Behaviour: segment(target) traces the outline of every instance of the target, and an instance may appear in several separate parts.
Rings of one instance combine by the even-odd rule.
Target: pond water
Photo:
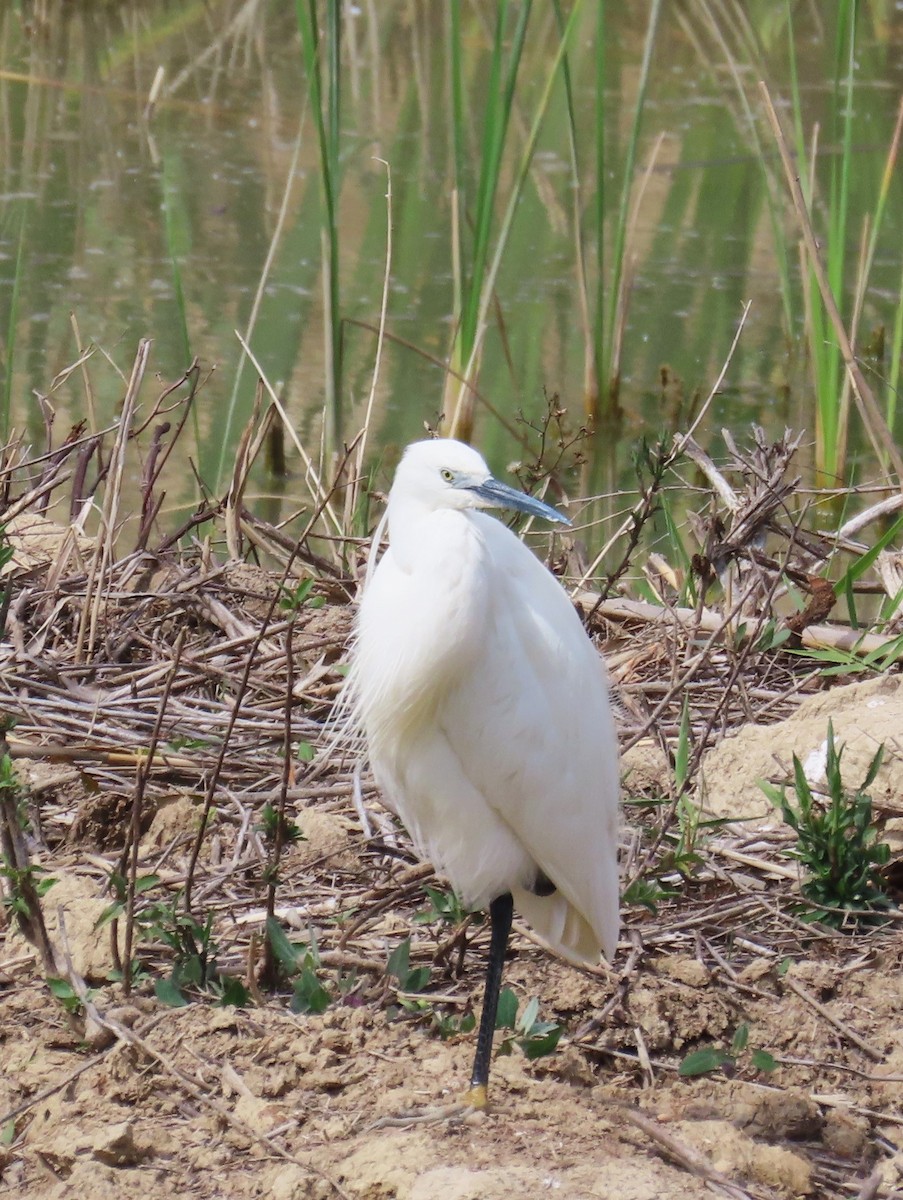
[[[83,416],[98,426],[114,418],[139,338],[153,338],[151,369],[176,380],[193,356],[216,369],[200,394],[191,456],[208,487],[220,488],[253,403],[255,375],[242,361],[235,330],[247,331],[262,278],[265,283],[249,343],[314,457],[321,451],[325,389],[322,209],[318,147],[295,5],[265,0],[133,0],[117,4],[47,0],[4,4],[0,18],[0,333],[5,424],[43,446],[45,421],[35,397],[91,343],[90,393],[79,370],[53,391],[58,431]],[[631,485],[631,449],[641,435],[686,422],[689,399],[711,387],[729,350],[744,302],[753,306],[722,388],[698,437],[712,443],[722,423],[738,431],[755,419],[776,433],[786,424],[814,431],[814,397],[803,336],[806,307],[795,226],[755,82],[767,79],[791,134],[792,62],[798,72],[802,130],[807,142],[818,126],[816,225],[826,237],[832,174],[849,137],[842,311],[849,316],[863,223],[874,210],[903,86],[903,5],[877,0],[857,5],[852,123],[842,125],[846,3],[690,1],[663,5],[654,39],[629,203],[633,215],[625,260],[631,277],[620,358],[619,416],[583,447],[592,467],[580,484],[599,491]],[[451,5],[439,0],[365,0],[342,6],[338,273],[344,360],[336,438],[349,438],[360,425],[372,376],[387,250],[386,165],[390,170],[392,239],[385,343],[370,429],[371,454],[386,456],[436,422],[455,317],[452,239],[455,149],[451,121]],[[549,395],[557,395],[573,431],[584,420],[585,360],[574,215],[576,189],[591,301],[607,288],[652,4],[582,4],[569,45],[579,187],[575,187],[564,87],[557,76],[499,274],[478,375],[479,392],[504,419],[477,402],[475,438],[498,468],[521,454],[519,414],[539,423]],[[461,1],[459,11],[465,205],[474,203],[497,6]],[[540,3],[529,16],[499,186],[493,241],[558,44],[555,5]],[[895,175],[878,237],[859,328],[893,330],[900,298],[903,203]],[[594,155],[604,137],[604,252],[601,275],[593,231],[598,190]],[[168,500],[170,509],[195,503],[196,485],[183,463]],[[867,443],[854,418],[849,441],[863,478],[873,470]],[[596,101],[600,8],[604,13],[604,105]],[[889,369],[886,351],[872,377],[881,407]],[[508,47],[523,5],[508,4]],[[152,116],[144,108],[160,69],[163,77]],[[262,464],[255,485],[272,491]]]

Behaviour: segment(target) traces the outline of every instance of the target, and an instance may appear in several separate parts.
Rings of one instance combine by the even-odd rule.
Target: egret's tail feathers
[[[601,939],[583,915],[559,892],[546,896],[539,896],[520,888],[513,888],[512,892],[516,909],[528,922],[537,934],[555,951],[571,962],[579,965],[584,963],[597,964],[602,952]]]

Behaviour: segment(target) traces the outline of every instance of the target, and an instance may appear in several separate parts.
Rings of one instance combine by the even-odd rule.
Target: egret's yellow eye
[[[445,482],[449,483],[453,482],[454,478],[454,474],[451,470],[446,468],[441,470],[440,473],[441,477]]]

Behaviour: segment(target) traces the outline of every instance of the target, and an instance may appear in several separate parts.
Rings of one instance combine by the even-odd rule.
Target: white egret
[[[619,783],[616,740],[603,665],[562,586],[513,532],[481,509],[509,508],[568,524],[567,519],[545,504],[494,479],[480,454],[464,443],[443,439],[414,443],[406,449],[388,496],[388,548],[363,589],[348,687],[356,719],[365,734],[373,772],[387,806],[403,820],[419,852],[447,877],[468,907],[490,907],[491,947],[468,1104],[485,1108],[493,1034],[505,955],[514,906],[550,947],[574,963],[598,962],[600,950],[612,957],[619,928],[617,849]]]

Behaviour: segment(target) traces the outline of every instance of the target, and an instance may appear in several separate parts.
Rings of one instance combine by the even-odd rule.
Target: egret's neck
[[[397,495],[394,489],[390,494],[387,509],[389,540],[395,560],[402,569],[411,571],[417,561],[433,548],[436,536],[441,528],[446,537],[449,524],[460,526],[462,533],[470,526],[472,510],[456,509],[443,506],[439,507],[416,496],[403,493]]]

